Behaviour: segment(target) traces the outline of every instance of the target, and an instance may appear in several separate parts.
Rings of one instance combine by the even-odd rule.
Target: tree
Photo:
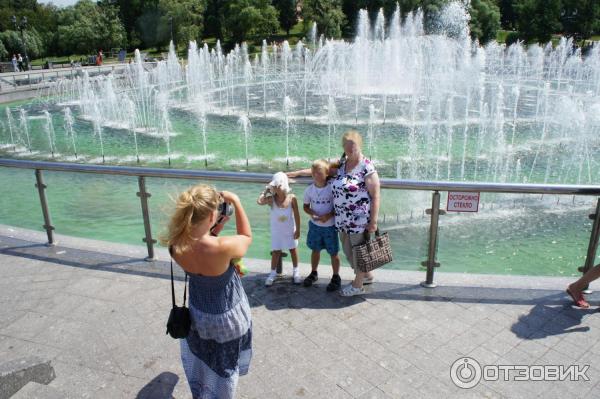
[[[45,55],[43,43],[39,35],[35,29],[31,28],[23,31],[23,37],[29,59],[37,58],[41,56]],[[8,30],[0,33],[0,40],[7,51],[10,55],[19,53],[24,56],[25,51],[21,38],[20,32],[12,30]]]
[[[204,20],[205,0],[159,0],[159,9],[162,16],[162,22],[163,26],[167,26],[170,32],[171,26],[170,26],[172,18],[173,38],[176,44],[187,46],[188,41],[199,40],[204,29],[203,24]]]
[[[127,34],[127,42],[130,48],[140,47],[138,46],[149,47],[153,46],[141,41],[141,37],[152,37],[151,41],[154,43],[157,35],[156,30],[161,29],[150,16],[156,15],[158,8],[158,0],[99,0],[98,3],[108,3],[119,7],[119,16]],[[142,24],[143,21],[151,21],[151,25]]]
[[[118,17],[118,10],[115,6],[104,3],[97,4],[89,0],[81,0],[74,5],[61,10],[59,21],[58,33],[60,48],[63,54],[78,54],[94,53],[100,49],[105,49],[125,45],[126,35],[124,28]]]
[[[501,24],[502,28],[510,30],[515,29],[517,22],[517,16],[513,4],[514,0],[497,0],[497,4],[500,11],[501,19]]]
[[[273,5],[279,13],[279,21],[280,25],[286,32],[289,37],[290,33],[290,29],[297,23],[297,9],[296,11],[297,1],[295,0],[273,0]]]
[[[227,17],[223,18],[224,24],[224,31],[226,39],[235,42],[241,42],[251,37],[260,38],[266,38],[276,33],[279,25],[277,10],[271,5],[269,0],[232,0],[224,8],[224,13]]]
[[[9,53],[2,42],[1,40],[0,42],[0,59],[3,59],[10,58],[9,55]]]
[[[337,38],[341,37],[342,31],[342,27],[345,22],[345,16],[342,7],[341,0],[304,0],[303,13],[305,30],[309,29],[313,22],[316,22],[319,31],[329,38]]]
[[[564,33],[577,39],[587,39],[600,29],[600,2],[597,0],[570,0],[564,2],[561,12],[561,19]]]
[[[542,42],[546,42],[550,40],[552,34],[560,31],[562,27],[560,20],[561,10],[561,0],[520,0],[514,2],[515,10],[518,16],[517,21],[517,26],[522,38],[529,42],[536,40]]]
[[[171,39],[169,21],[165,19],[158,7],[155,8],[149,8],[140,16],[136,19],[136,26],[131,36],[134,43],[140,42],[135,45],[144,48],[154,47],[158,49],[167,45]]]
[[[500,27],[500,12],[498,6],[491,0],[471,0],[470,17],[471,15],[470,24],[471,37],[478,39],[480,43],[485,43],[496,39],[497,32]]]
[[[207,37],[216,37],[220,39],[224,39],[224,33],[223,28],[224,24],[223,19],[223,13],[224,5],[222,0],[207,0],[207,3],[205,15],[205,28],[204,35]]]

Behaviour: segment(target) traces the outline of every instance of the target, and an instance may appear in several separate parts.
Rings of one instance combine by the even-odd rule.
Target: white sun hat
[[[278,187],[282,188],[285,192],[290,192],[289,181],[287,175],[283,172],[278,172],[274,174],[269,186],[274,187]]]

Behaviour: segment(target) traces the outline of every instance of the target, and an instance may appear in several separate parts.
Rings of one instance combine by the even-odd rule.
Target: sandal
[[[575,305],[581,308],[582,308],[586,309],[590,307],[589,303],[585,300],[585,298],[581,292],[577,297],[573,294],[569,288],[567,288],[566,291],[572,299]]]
[[[358,288],[354,287],[350,284],[340,291],[340,295],[346,297],[347,297],[364,294],[365,292],[364,288],[362,287]]]

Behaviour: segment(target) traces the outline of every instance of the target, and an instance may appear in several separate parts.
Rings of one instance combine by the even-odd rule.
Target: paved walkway
[[[266,262],[248,261],[250,269],[256,271],[244,279],[254,317],[254,355],[250,374],[240,380],[238,398],[430,398],[447,397],[533,398],[594,397],[600,389],[600,314],[595,310],[572,309],[563,291],[567,279],[448,274],[436,273],[439,288],[425,289],[418,285],[425,273],[381,271],[377,274],[379,280],[365,297],[344,298],[325,292],[330,269],[324,267],[317,285],[308,289],[278,280],[272,288],[263,287]],[[12,229],[0,228],[0,363],[32,354],[51,361],[57,376],[50,386],[69,398],[190,398],[180,363],[177,342],[165,335],[165,324],[170,304],[168,262],[147,263],[134,254],[141,249],[104,243],[59,238],[59,246],[47,248],[39,232],[26,235]],[[462,356],[470,356],[482,365],[589,365],[586,374],[590,381],[513,381],[482,381],[472,389],[459,389],[450,380],[450,366]],[[600,294],[590,295],[590,301],[597,306]],[[345,269],[343,278],[351,277]],[[181,294],[182,282],[176,288]]]

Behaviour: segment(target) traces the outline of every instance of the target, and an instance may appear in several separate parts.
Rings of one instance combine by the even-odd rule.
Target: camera
[[[218,209],[218,215],[217,220],[214,225],[210,228],[210,232],[213,236],[217,236],[223,227],[225,222],[225,218],[230,216],[233,214],[234,210],[233,206],[227,202],[223,202],[218,205],[217,211]]]
[[[274,196],[273,187],[269,185],[268,184],[265,188],[265,189],[263,192],[263,197],[266,198],[272,197]]]
[[[230,203],[226,202],[223,202],[219,204],[218,208],[219,214],[219,218],[221,218],[227,216],[231,216],[233,213],[233,207]]]

